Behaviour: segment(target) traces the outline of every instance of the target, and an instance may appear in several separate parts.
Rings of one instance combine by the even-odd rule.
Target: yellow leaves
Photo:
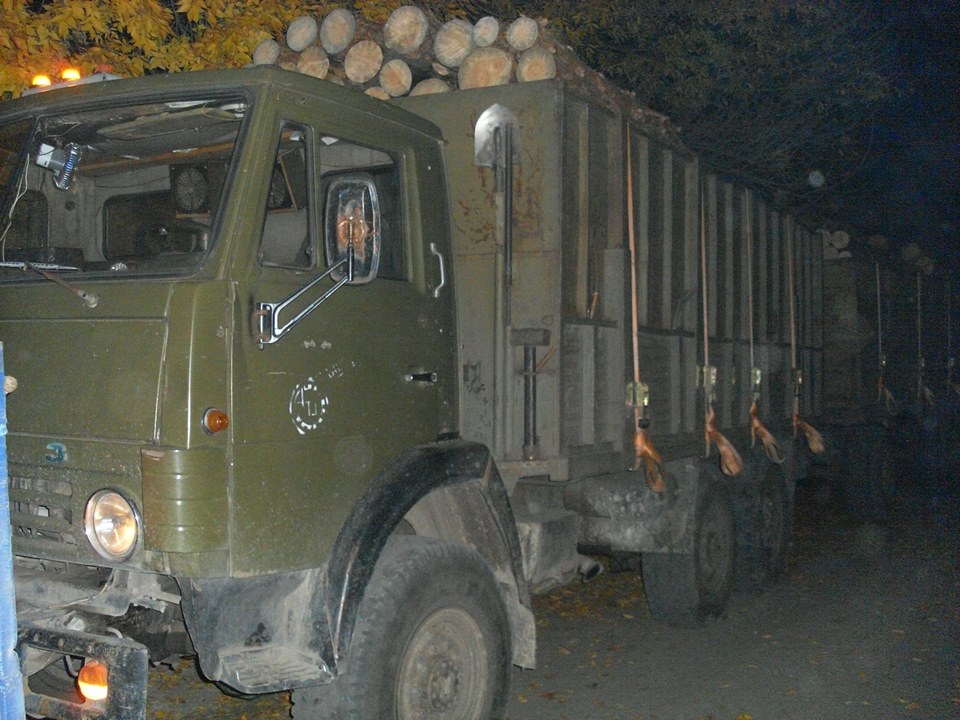
[[[177,4],[177,12],[184,14],[190,23],[198,23],[203,17],[205,7],[202,0],[180,0]]]

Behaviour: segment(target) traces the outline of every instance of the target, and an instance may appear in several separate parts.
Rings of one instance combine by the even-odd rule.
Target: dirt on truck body
[[[627,96],[590,97],[551,80],[384,103],[302,75],[264,67],[115,81],[43,93],[0,105],[0,188],[5,228],[0,261],[0,334],[18,390],[8,397],[11,513],[27,713],[56,718],[144,718],[147,662],[195,654],[204,677],[242,695],[293,690],[293,717],[496,718],[505,704],[510,664],[533,667],[536,645],[530,595],[601,570],[586,550],[640,555],[647,602],[657,619],[688,626],[723,613],[735,580],[761,586],[779,577],[790,545],[794,486],[818,446],[822,353],[822,279],[820,238],[755,193],[703,167],[677,140],[650,126]],[[106,669],[102,698],[76,682]]]

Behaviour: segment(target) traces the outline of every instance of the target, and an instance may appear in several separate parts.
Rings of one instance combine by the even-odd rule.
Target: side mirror
[[[354,284],[368,283],[376,277],[379,263],[381,242],[381,215],[376,187],[370,175],[361,173],[337,177],[327,188],[325,206],[325,247],[328,266],[333,267],[340,265],[345,269],[335,271],[338,276],[347,275],[347,282]]]

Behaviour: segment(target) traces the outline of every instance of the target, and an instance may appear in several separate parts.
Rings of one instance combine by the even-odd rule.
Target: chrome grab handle
[[[438,298],[441,290],[446,284],[446,278],[445,265],[443,256],[437,247],[436,243],[430,242],[430,250],[433,255],[437,257],[439,263],[440,281],[438,285],[433,289],[432,294],[433,298]]]

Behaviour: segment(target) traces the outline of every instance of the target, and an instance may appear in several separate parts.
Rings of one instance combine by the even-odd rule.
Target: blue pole
[[[5,391],[0,388],[0,718],[12,720],[25,717],[23,687],[19,659],[16,653],[17,626],[13,570],[6,441],[7,425]],[[3,346],[0,342],[0,386],[4,386]]]

